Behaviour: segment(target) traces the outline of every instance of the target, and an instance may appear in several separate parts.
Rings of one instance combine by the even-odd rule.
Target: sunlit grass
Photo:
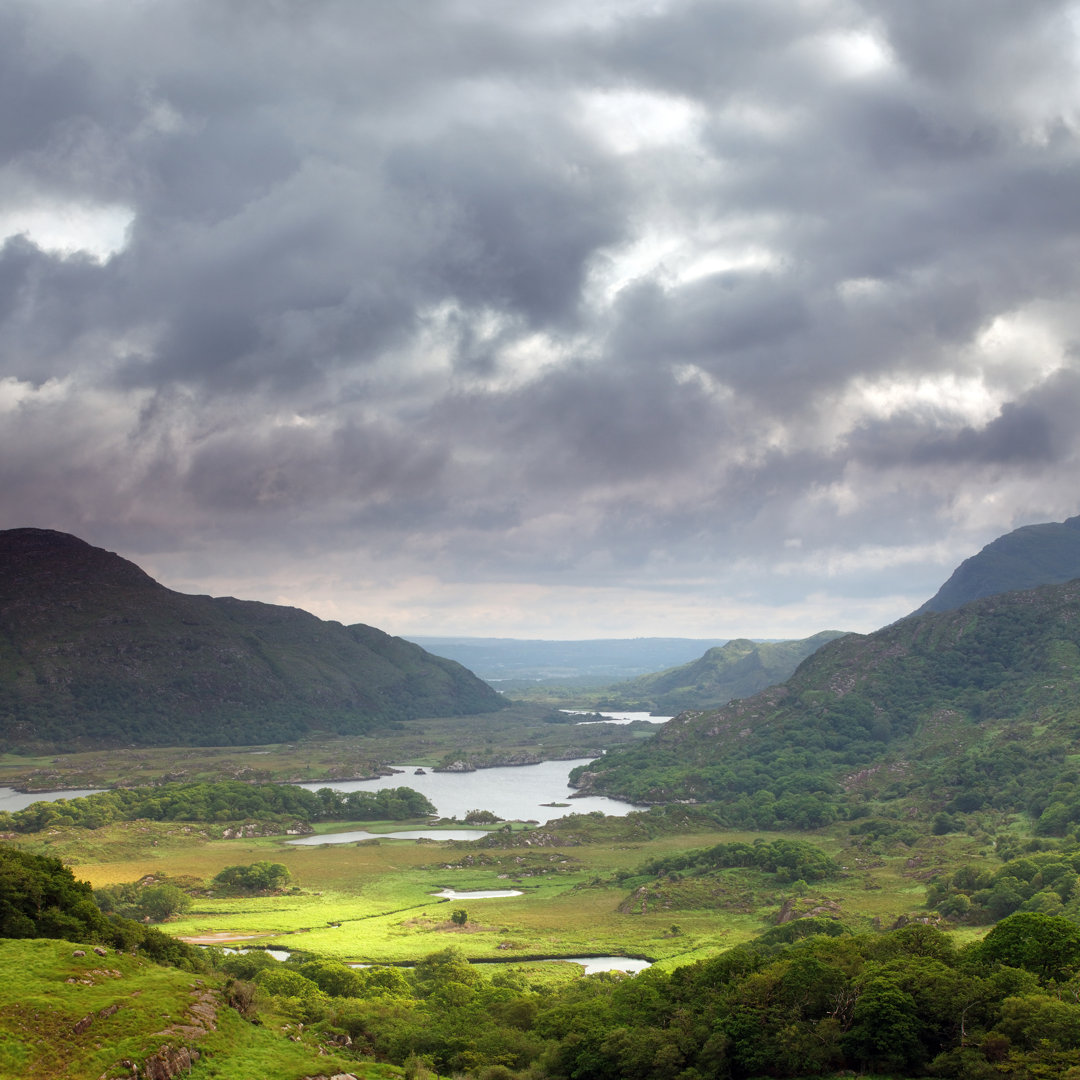
[[[360,1063],[331,1051],[323,1056],[312,1042],[292,1043],[276,1024],[253,1026],[228,1007],[218,993],[218,981],[111,951],[105,958],[84,947],[85,956],[76,957],[74,944],[51,940],[0,940],[0,1059],[0,1076],[32,1080],[94,1080],[132,1075],[130,1062],[143,1063],[164,1045],[187,1045],[201,1054],[189,1077],[246,1080],[259,1075],[291,1080],[320,1073],[348,1072],[367,1077],[399,1075],[399,1070]],[[206,993],[217,1009],[213,1028],[192,1027],[190,1007]],[[81,1020],[86,1030],[75,1031]]]

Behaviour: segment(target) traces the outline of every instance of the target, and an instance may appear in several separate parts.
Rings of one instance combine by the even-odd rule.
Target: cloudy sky
[[[868,631],[907,613],[932,594],[958,562],[1012,527],[1080,514],[1080,5],[1052,0],[476,0],[1,0],[0,46],[0,527],[60,528],[132,559],[172,589],[285,603],[397,633],[519,636],[801,636],[826,628]]]

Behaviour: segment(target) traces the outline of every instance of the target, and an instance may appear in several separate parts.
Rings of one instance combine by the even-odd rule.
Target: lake
[[[647,712],[618,710],[609,712],[602,709],[599,714],[604,719],[596,720],[580,721],[578,726],[584,726],[588,724],[609,723],[620,725],[625,725],[638,721],[642,721],[660,725],[673,718],[669,716],[654,716]],[[597,714],[597,710],[560,709],[559,711],[572,715],[585,715],[592,716]]]
[[[0,811],[17,812],[39,801],[56,801],[60,799],[72,799],[87,796],[96,793],[102,789],[74,789],[62,791],[55,791],[31,793],[21,793],[10,787],[0,787]]]
[[[586,764],[593,759],[586,758],[568,761],[548,761],[531,765],[482,769],[468,773],[426,772],[415,776],[415,765],[397,765],[403,772],[371,780],[353,781],[330,781],[297,785],[313,791],[325,787],[344,792],[359,790],[375,791],[395,787],[408,787],[425,795],[435,806],[440,817],[463,819],[470,810],[487,810],[506,820],[535,820],[544,822],[572,814],[599,811],[610,816],[623,816],[639,808],[630,803],[599,796],[570,799],[574,791],[567,782],[569,772],[576,766]],[[324,837],[319,840],[311,838],[308,843],[331,842]],[[567,804],[560,806],[544,805],[552,803]]]

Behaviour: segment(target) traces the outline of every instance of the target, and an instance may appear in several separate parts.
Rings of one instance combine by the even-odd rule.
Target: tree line
[[[810,919],[776,928],[754,942],[669,972],[652,969],[633,977],[611,974],[588,976],[556,990],[532,983],[526,970],[509,967],[487,978],[452,948],[429,956],[410,971],[393,968],[350,969],[335,962],[299,958],[284,965],[255,954],[225,959],[223,969],[239,982],[249,981],[254,1008],[262,1001],[328,1033],[348,1034],[361,1055],[405,1066],[407,1075],[467,1075],[492,1080],[687,1080],[804,1077],[850,1071],[979,1080],[1072,1075],[1080,1066],[1080,927],[1060,916],[1018,912],[995,926],[983,941],[958,948],[946,933],[918,923],[891,932],[855,935],[826,920]]]
[[[404,820],[432,815],[437,810],[425,796],[408,787],[366,791],[341,792],[325,787],[314,792],[289,784],[248,784],[237,780],[211,783],[166,783],[151,787],[119,788],[73,799],[38,802],[16,812],[0,812],[0,831],[28,833],[59,826],[99,828],[114,822],[130,820],[228,822],[253,818],[264,819],[288,818],[308,822],[335,820],[355,821]]]

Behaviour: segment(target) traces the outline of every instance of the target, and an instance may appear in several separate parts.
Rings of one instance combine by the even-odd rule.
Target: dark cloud
[[[929,9],[897,0],[792,4],[776,0],[515,6],[483,0],[449,3],[322,0],[303,5],[161,0],[140,5],[15,2],[0,17],[0,188],[0,492],[6,524],[66,528],[201,588],[267,585],[275,597],[366,620],[365,594],[408,630],[477,594],[474,632],[492,632],[519,589],[538,590],[570,634],[585,590],[605,590],[625,633],[666,632],[775,634],[889,621],[929,595],[959,559],[1011,526],[1076,513],[1076,293],[1080,280],[1077,12],[1072,3],[951,0]],[[79,229],[107,211],[130,217],[126,239],[111,251],[80,252]]]

